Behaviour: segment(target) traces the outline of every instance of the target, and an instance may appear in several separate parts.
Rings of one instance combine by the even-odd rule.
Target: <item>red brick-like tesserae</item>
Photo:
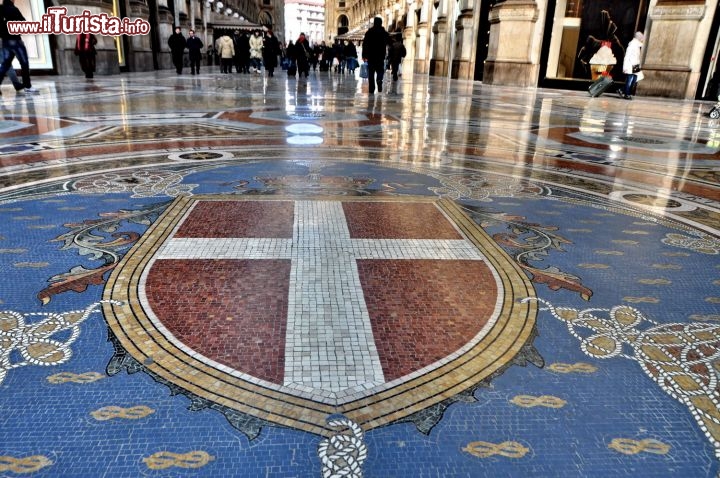
[[[489,320],[494,310],[497,293],[496,283],[491,271],[483,261],[446,260],[358,260],[358,268],[375,339],[386,380],[393,380],[429,365],[453,353],[471,340]]]
[[[179,340],[195,351],[215,361],[258,378],[279,384],[283,384],[290,260],[182,260],[170,259],[156,261],[147,276],[146,288],[150,306],[166,328]]]
[[[175,236],[183,238],[292,238],[294,211],[294,203],[290,201],[202,201],[197,203],[190,213],[188,218],[180,227]]]

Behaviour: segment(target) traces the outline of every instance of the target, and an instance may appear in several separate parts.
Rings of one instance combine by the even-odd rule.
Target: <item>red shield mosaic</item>
[[[123,303],[106,305],[106,317],[115,336],[131,356],[164,380],[206,400],[276,424],[327,435],[326,417],[340,412],[367,430],[400,420],[462,392],[507,366],[531,337],[536,315],[535,305],[517,300],[534,295],[530,281],[506,254],[453,201],[419,197],[377,198],[336,197],[312,200],[283,197],[194,196],[178,198],[127,255],[108,281],[104,296]]]

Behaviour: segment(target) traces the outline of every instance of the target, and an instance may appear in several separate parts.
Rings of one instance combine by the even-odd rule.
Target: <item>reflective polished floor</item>
[[[385,82],[382,93],[368,96],[366,79],[316,72],[307,79],[220,74],[214,67],[194,76],[166,71],[96,78],[36,77],[37,96],[17,96],[6,81],[0,106],[0,476],[206,477],[518,477],[694,477],[717,476],[720,464],[720,124],[706,117],[712,103],[636,97],[632,101],[571,91],[509,88],[420,76]]]

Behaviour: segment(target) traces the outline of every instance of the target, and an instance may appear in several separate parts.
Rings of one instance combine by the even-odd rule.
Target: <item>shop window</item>
[[[643,31],[647,12],[647,0],[628,0],[620,1],[602,0],[594,1],[572,0],[557,0],[547,67],[547,76],[551,78],[572,79],[593,79],[604,72],[618,78],[622,76],[622,62],[626,46],[637,30]]]

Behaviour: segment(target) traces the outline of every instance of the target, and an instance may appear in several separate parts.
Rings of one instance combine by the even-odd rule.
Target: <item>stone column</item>
[[[476,2],[472,0],[462,0],[460,3],[461,13],[456,23],[457,36],[455,54],[453,59],[452,72],[452,77],[462,79],[474,79],[475,55],[477,44],[476,38],[477,38],[479,26],[479,8],[475,9],[474,7],[477,2],[479,7],[479,0]]]
[[[76,39],[76,35],[55,35],[57,48],[55,53],[57,70],[59,75],[84,75],[77,57],[74,53]],[[96,46],[96,75],[108,75],[120,73],[118,54],[115,44],[114,37],[96,35],[98,42]],[[105,0],[92,5],[81,3],[75,3],[71,1],[63,2],[63,7],[67,7],[67,14],[71,16],[80,15],[84,9],[96,15],[103,13],[113,17],[113,6],[111,1]]]
[[[717,0],[688,0],[681,2],[667,0],[657,0],[657,4],[651,7],[648,16],[649,20],[643,49],[644,53],[643,70],[646,79],[638,83],[638,94],[643,95],[690,99],[694,99],[701,73],[702,60],[706,47],[710,44],[709,35],[713,17],[718,6]]]
[[[154,69],[152,48],[150,35],[135,35],[129,37],[129,50],[126,54],[126,63],[131,71],[151,71]],[[132,19],[139,18],[145,20],[149,20],[149,7],[144,0],[130,0],[128,3],[128,17]]]
[[[160,50],[159,54],[157,55],[158,61],[158,65],[160,69],[168,69],[173,67],[172,60],[168,44],[168,40],[173,31],[174,19],[173,14],[169,8],[168,1],[176,1],[174,0],[158,0],[158,13],[157,17],[158,23],[157,27]]]
[[[451,48],[452,34],[451,28],[454,28],[454,23],[451,12],[453,8],[452,2],[456,2],[456,0],[440,0],[440,2],[437,20],[431,29],[434,36],[433,42],[432,55],[430,62],[429,74],[435,76],[448,76],[449,57]]]
[[[406,48],[406,56],[402,63],[402,73],[405,78],[410,78],[414,75],[415,67],[415,52],[417,35],[415,30],[416,16],[416,4],[414,2],[408,5],[406,26],[403,31],[403,42]]]
[[[542,26],[543,20],[540,16],[539,0],[507,0],[495,5],[490,12],[490,37],[488,57],[484,65],[483,82],[488,84],[518,86],[533,86],[537,84],[539,61],[539,53],[542,43]],[[544,1],[542,7],[543,15],[546,9]]]
[[[415,48],[415,59],[414,72],[424,74],[428,72],[429,48],[429,44],[430,24],[429,26],[430,11],[432,4],[431,0],[423,0],[421,7],[421,11],[420,20],[417,26]]]
[[[173,25],[175,26],[179,26],[181,25],[180,21],[180,17],[181,7],[182,0],[173,0],[173,10],[174,14]]]

